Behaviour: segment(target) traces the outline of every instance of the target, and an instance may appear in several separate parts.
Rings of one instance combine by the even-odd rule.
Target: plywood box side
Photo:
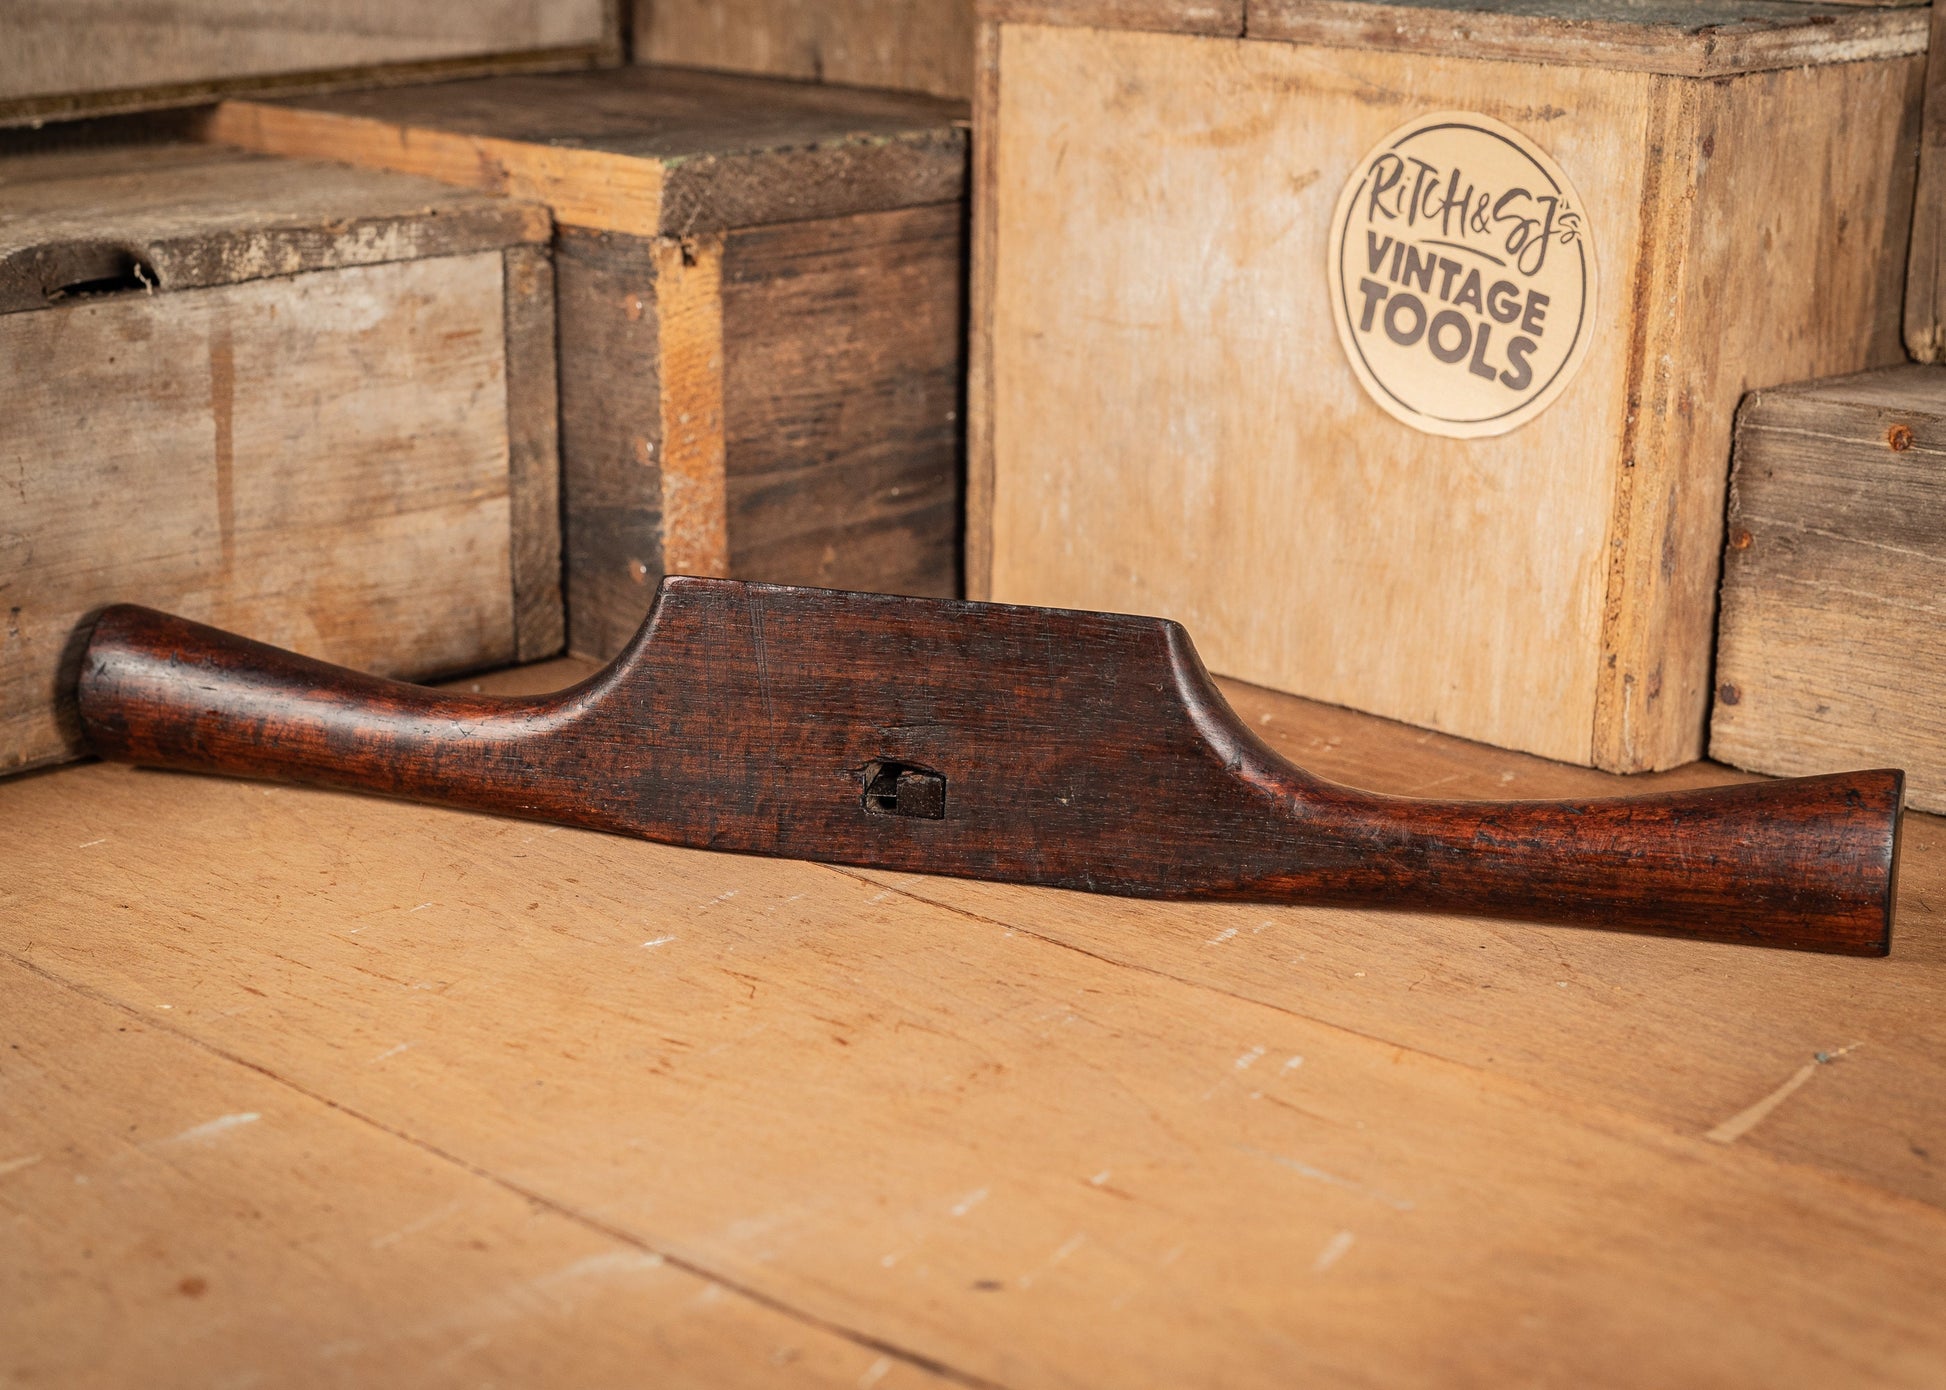
[[[1593,739],[1594,763],[1615,772],[1665,768],[1702,756],[1708,707],[1714,612],[1734,412],[1748,390],[1900,361],[1901,276],[1909,231],[1922,59],[1756,73],[1710,84],[1658,77],[1660,116],[1650,126],[1649,163],[1658,194],[1645,204],[1643,236],[1650,260],[1634,296],[1636,348],[1603,623],[1601,681]]]
[[[1881,375],[1752,396],[1739,416],[1710,742],[1711,756],[1756,771],[1799,776],[1880,764],[1905,768],[1909,804],[1921,810],[1946,811],[1946,563],[1946,369],[1908,366]]]
[[[1733,409],[1747,388],[1894,360],[1921,60],[1912,57],[1697,80],[1660,74],[1012,24],[997,26],[998,94],[983,111],[975,235],[974,427],[969,499],[969,580],[996,598],[1164,613],[1189,623],[1213,668],[1230,675],[1547,756],[1634,772],[1694,759],[1703,747],[1716,574]],[[1352,380],[1331,324],[1316,312],[1330,205],[1353,163],[1400,121],[1433,109],[1476,110],[1531,129],[1587,200],[1602,274],[1595,349],[1559,404],[1500,441],[1466,444],[1418,434],[1383,416]]]
[[[807,3],[803,0],[633,0],[633,59],[639,63],[671,64],[876,88],[901,89],[964,99],[972,92],[973,0],[840,0],[836,3]]]
[[[1161,614],[1187,623],[1212,670],[1563,760],[1588,761],[1610,509],[1624,417],[1625,336],[1602,335],[1561,402],[1507,439],[1540,465],[1511,472],[1503,442],[1434,438],[1397,423],[1358,386],[1335,335],[1325,288],[1325,235],[1346,174],[1389,129],[1427,109],[1472,109],[1518,122],[1531,107],[1533,71],[1513,64],[1433,60],[1416,63],[1408,93],[1394,55],[1283,44],[1003,25],[997,114],[985,138],[994,163],[979,215],[993,217],[980,343],[993,372],[981,468],[990,454],[993,598]],[[1648,76],[1571,67],[1549,75],[1548,149],[1570,170],[1601,170],[1581,186],[1602,264],[1606,314],[1633,280],[1641,209]]]

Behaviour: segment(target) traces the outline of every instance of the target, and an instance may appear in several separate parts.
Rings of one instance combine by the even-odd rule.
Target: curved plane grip
[[[309,782],[608,830],[671,843],[1139,896],[1400,907],[1585,924],[1854,954],[1883,955],[1889,946],[1903,774],[1889,769],[1593,801],[1421,801],[1363,793],[1313,777],[1264,746],[1222,701],[1180,628],[1160,620],[670,578],[635,643],[601,674],[555,694],[529,699],[450,694],[362,675],[148,609],[119,605],[101,613],[83,653],[77,695],[84,733],[101,756],[162,766]]]

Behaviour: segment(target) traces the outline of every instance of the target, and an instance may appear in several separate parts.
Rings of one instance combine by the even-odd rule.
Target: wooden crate
[[[633,0],[632,47],[636,61],[691,66],[870,87],[903,89],[964,99],[972,95],[974,0],[726,0]]]
[[[51,153],[0,159],[0,377],[9,389],[0,446],[0,770],[34,767],[81,751],[61,699],[79,623],[109,601],[146,602],[341,663],[412,678],[546,655],[561,648],[552,292],[544,209],[447,189],[429,181],[191,145]]]
[[[209,135],[254,148],[402,169],[547,201],[556,216],[570,647],[579,653],[610,656],[635,632],[665,571],[934,595],[957,592],[965,139],[954,105],[930,99],[671,70],[640,68],[573,76],[497,79],[276,104],[232,101],[217,110]]]
[[[1426,5],[1280,0],[1238,0],[1156,0],[1136,6],[1006,0],[985,12],[978,97],[967,579],[977,597],[1164,613],[1189,623],[1214,670],[1487,742],[1621,771],[1666,767],[1701,754],[1708,708],[1712,623],[1733,412],[1746,389],[1896,362],[1927,20],[1924,10],[1759,3]],[[1444,111],[1525,155],[1534,189],[1558,170],[1591,276],[1579,369],[1548,377],[1559,396],[1509,433],[1450,438],[1403,423],[1360,382],[1333,314],[1361,333],[1359,269],[1334,312],[1327,247],[1341,205],[1376,223],[1368,203],[1340,202],[1405,125]],[[1513,317],[1454,314],[1509,336],[1527,325],[1524,300]],[[1465,386],[1477,357],[1440,365],[1424,364]],[[1337,266],[1368,253],[1348,223]]]
[[[52,118],[177,106],[236,91],[309,90],[473,73],[572,69],[621,60],[620,0],[480,0],[457,6],[434,0],[389,0],[383,5],[339,0],[152,0],[137,6],[121,0],[61,0],[10,6],[0,26],[0,125],[36,123]]]
[[[1905,767],[1910,805],[1946,812],[1946,368],[1908,366],[1754,393],[1739,412],[1731,487],[1710,752],[1718,760],[1769,774],[1801,774],[1871,766]]]

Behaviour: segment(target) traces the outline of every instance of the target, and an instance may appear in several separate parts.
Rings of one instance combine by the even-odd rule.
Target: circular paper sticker
[[[1596,266],[1581,202],[1566,176],[1548,155],[1518,131],[1483,114],[1440,112],[1421,117],[1391,132],[1355,169],[1337,204],[1330,240],[1330,288],[1335,321],[1354,371],[1370,395],[1394,417],[1423,431],[1456,438],[1503,434],[1534,418],[1562,392],[1587,354],[1596,310]]]

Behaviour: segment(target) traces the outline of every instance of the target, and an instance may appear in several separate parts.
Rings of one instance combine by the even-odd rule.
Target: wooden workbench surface
[[[0,1380],[25,1385],[1467,1385],[1941,1385],[1946,1367],[1946,821],[1909,819],[1894,954],[1882,962],[1398,913],[1159,904],[725,856],[304,789],[87,764],[0,785]],[[1387,791],[1480,796],[1571,794],[1618,781],[1235,686],[1237,706],[1275,746],[1315,770]],[[558,684],[565,664],[486,681],[490,689]],[[1692,785],[1737,775],[1699,766],[1627,786]]]

